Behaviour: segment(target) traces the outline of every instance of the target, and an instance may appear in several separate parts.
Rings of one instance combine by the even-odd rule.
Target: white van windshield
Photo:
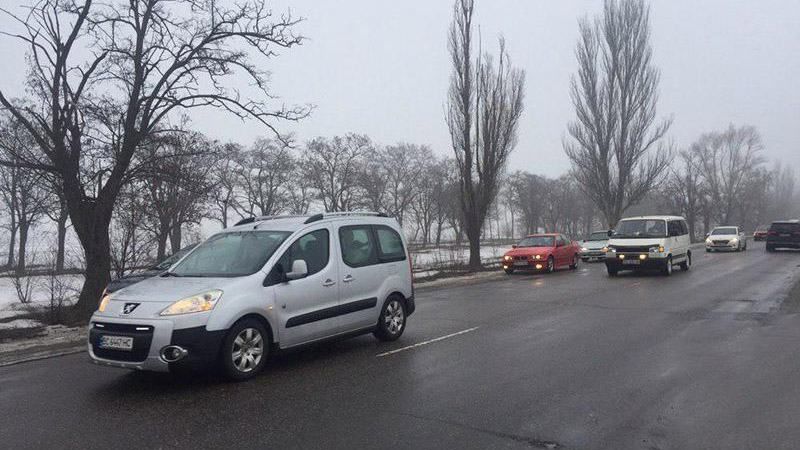
[[[615,238],[659,238],[667,236],[667,229],[665,220],[661,219],[633,219],[629,220],[624,220],[620,222],[613,236]]]
[[[213,236],[200,245],[169,272],[165,276],[206,277],[233,277],[250,275],[261,269],[268,259],[291,233],[283,231],[252,231],[223,233]]]

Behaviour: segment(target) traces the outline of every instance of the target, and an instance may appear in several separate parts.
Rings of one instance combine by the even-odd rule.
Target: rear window
[[[378,242],[379,252],[379,258],[381,262],[401,261],[405,259],[405,253],[400,235],[395,231],[389,227],[385,226],[376,226],[374,227]]]
[[[776,222],[771,225],[770,230],[778,232],[789,232],[800,231],[800,223],[796,223]]]

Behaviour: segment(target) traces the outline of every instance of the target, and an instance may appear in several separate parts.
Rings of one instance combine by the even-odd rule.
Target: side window
[[[681,231],[677,221],[669,221],[668,224],[668,234],[670,237],[679,236],[681,235]]]
[[[558,235],[556,238],[556,246],[561,246],[565,245],[565,240],[563,236],[562,235]]]
[[[680,223],[682,231],[682,235],[687,235],[689,234],[689,230],[688,225],[685,220],[681,220]]]
[[[308,270],[308,276],[318,273],[328,265],[330,251],[328,230],[320,229],[306,234],[294,241],[291,246],[287,249],[278,261],[268,276],[267,285],[273,285],[281,282],[283,278],[283,273],[291,271],[293,261],[302,259],[306,262]]]
[[[374,228],[378,243],[379,257],[380,262],[384,262],[401,261],[406,259],[406,257],[401,237],[397,232],[388,226],[376,225]]]
[[[359,267],[378,263],[377,249],[374,240],[371,226],[367,225],[357,225],[355,226],[344,226],[339,229],[340,244],[341,248],[343,261],[350,267]]]

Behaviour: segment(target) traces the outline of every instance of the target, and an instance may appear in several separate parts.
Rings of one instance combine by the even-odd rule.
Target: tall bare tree
[[[641,201],[665,174],[669,161],[669,150],[661,143],[671,124],[670,120],[656,121],[656,110],[660,72],[653,64],[650,37],[649,7],[641,0],[605,0],[602,17],[580,21],[580,37],[576,49],[579,71],[571,80],[571,96],[577,118],[567,126],[570,139],[564,141],[564,149],[572,164],[572,169],[585,194],[595,202],[609,226],[613,227],[627,209]]]
[[[480,249],[481,232],[489,209],[497,194],[499,178],[503,171],[507,160],[517,141],[517,127],[523,110],[524,88],[524,70],[512,67],[503,38],[499,39],[499,55],[496,65],[490,53],[473,55],[474,27],[473,22],[474,0],[456,0],[448,40],[448,45],[452,66],[445,117],[449,130],[459,174],[460,203],[464,228],[469,241],[470,253],[469,266],[472,271],[481,268]]]
[[[186,0],[141,0],[98,2],[90,0],[41,0],[28,7],[27,15],[10,14],[21,26],[21,32],[9,33],[29,48],[31,105],[10,99],[7,91],[0,91],[0,103],[29,129],[40,149],[40,158],[23,161],[28,167],[50,171],[59,177],[73,226],[84,251],[87,276],[76,307],[86,317],[93,309],[110,276],[109,226],[116,199],[124,184],[132,160],[142,142],[172,114],[184,109],[208,106],[219,108],[242,117],[254,118],[273,130],[277,119],[297,120],[308,115],[308,107],[270,107],[268,103],[273,97],[263,63],[253,59],[275,57],[276,49],[293,47],[303,40],[293,32],[298,20],[287,14],[275,17],[264,0],[245,0],[229,3]],[[87,180],[81,167],[91,152],[104,154],[104,164],[93,178]],[[250,81],[256,92],[243,95],[226,86],[226,80],[235,74]]]
[[[235,204],[237,189],[240,183],[238,177],[238,162],[241,158],[240,154],[242,150],[238,144],[230,143],[224,144],[215,144],[217,147],[216,153],[220,154],[212,174],[212,181],[213,187],[210,195],[209,214],[209,218],[219,222],[223,228],[227,228],[230,217],[230,212],[235,209]]]

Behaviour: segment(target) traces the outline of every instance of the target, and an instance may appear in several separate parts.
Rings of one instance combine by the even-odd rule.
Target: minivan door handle
[[[351,275],[349,274],[345,276],[342,281],[346,283],[354,281],[354,277]]]
[[[337,283],[331,279],[326,279],[323,283],[322,285],[325,287],[329,287],[334,285]]]

